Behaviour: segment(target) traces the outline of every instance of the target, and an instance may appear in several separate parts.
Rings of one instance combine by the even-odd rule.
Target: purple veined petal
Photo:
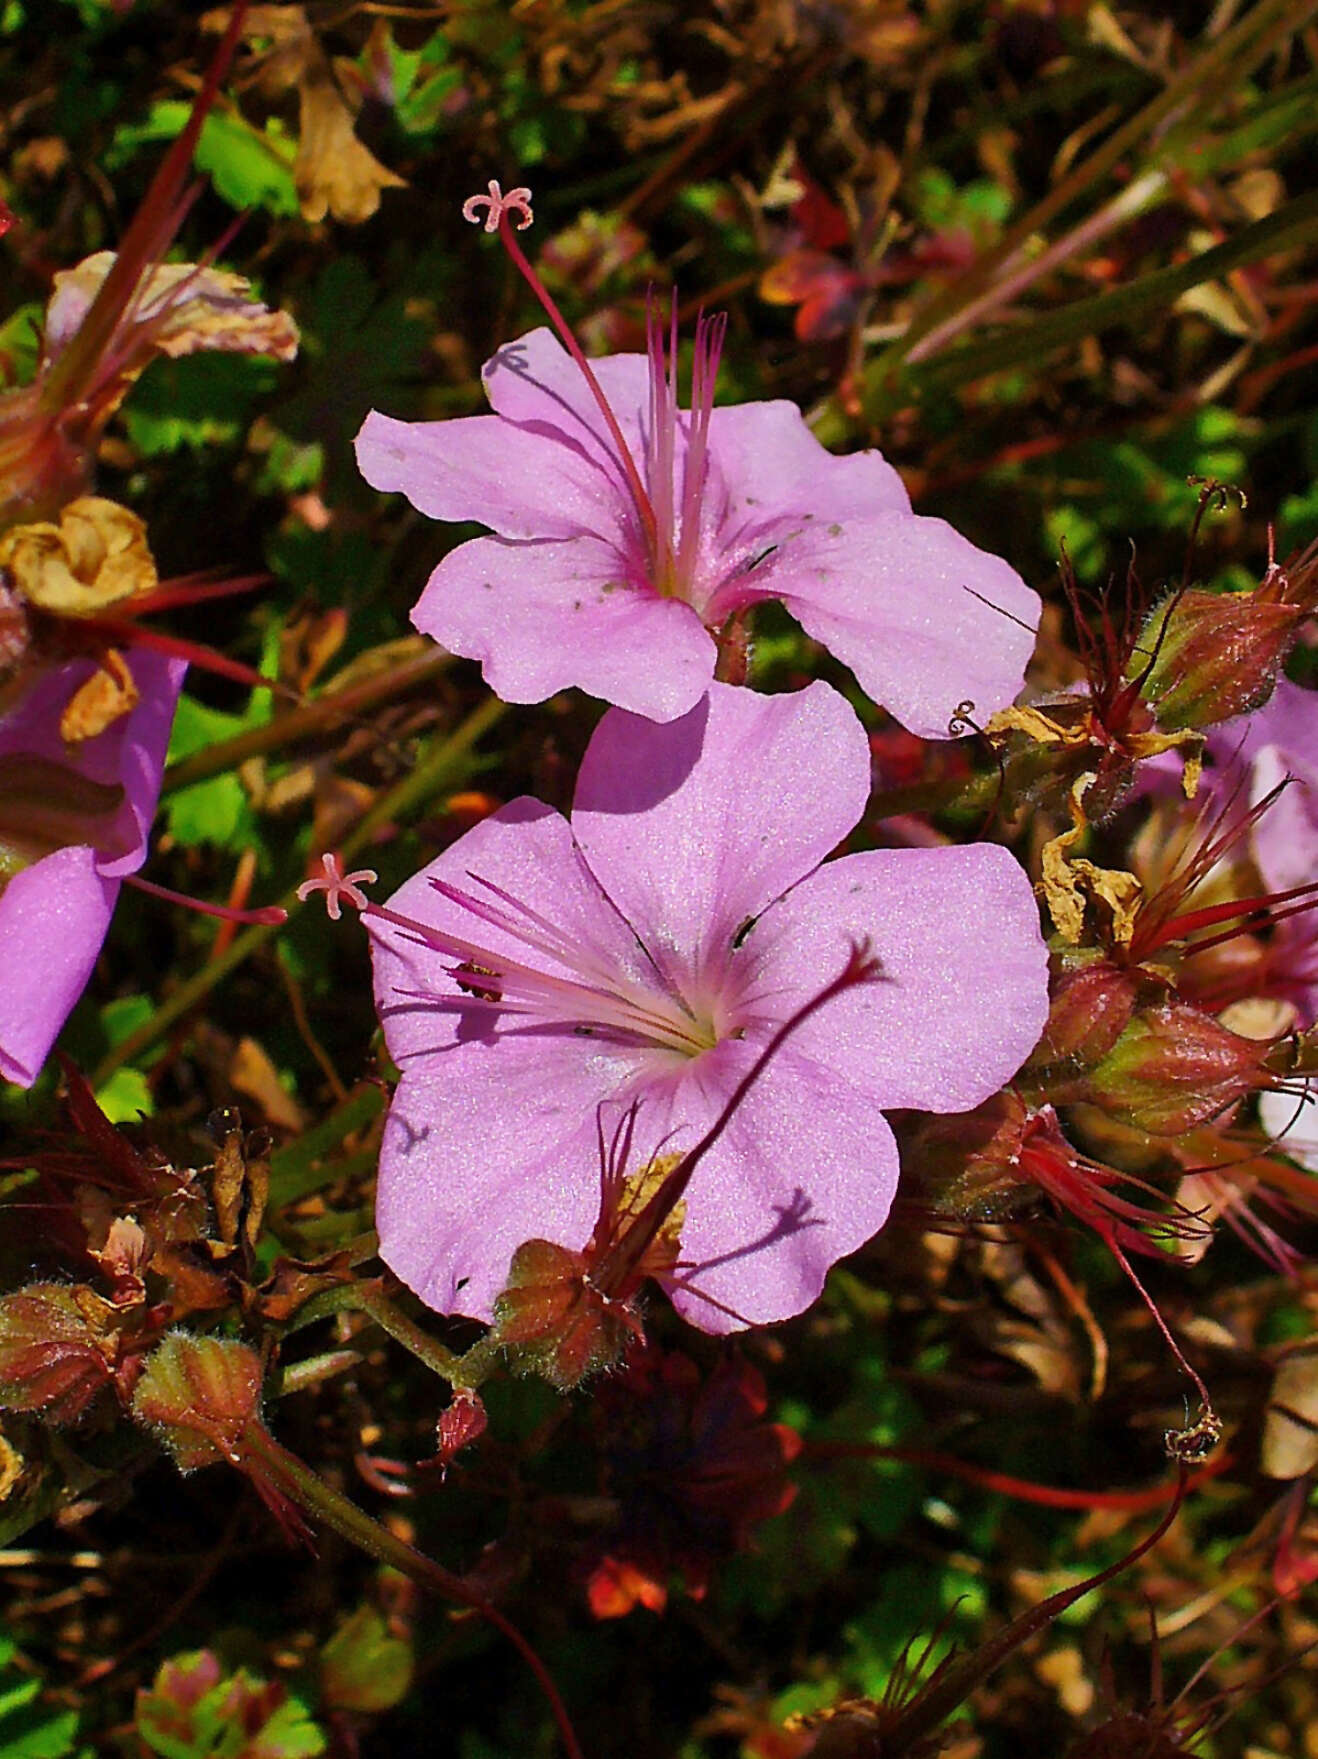
[[[842,456],[831,455],[812,434],[796,404],[779,400],[715,408],[710,420],[710,447],[728,495],[727,524],[756,526],[765,521],[786,518],[799,521],[804,513],[820,521],[867,517],[886,511],[910,515],[910,500],[898,472],[874,449]]]
[[[479,416],[428,422],[409,422],[371,411],[355,441],[358,466],[367,483],[383,492],[400,492],[421,512],[436,520],[480,522],[506,538],[562,539],[590,533],[621,541],[628,507],[621,499],[614,474],[552,433],[517,426],[496,416]]]
[[[859,1247],[884,1225],[897,1187],[898,1157],[892,1134],[865,1086],[852,1083],[844,1071],[802,1056],[789,1042],[769,1064],[713,1148],[697,1167],[688,1190],[680,1250],[681,1274],[665,1284],[675,1307],[691,1324],[717,1334],[787,1319],[816,1300],[831,1264]],[[637,1157],[688,1149],[713,1122],[762,1045],[730,1039],[660,1091],[651,1083],[637,1122]]]
[[[581,1057],[579,1043],[564,1035],[533,1033],[520,1039],[472,1040],[411,1061],[392,1102],[381,1148],[376,1218],[384,1261],[430,1308],[489,1321],[494,1300],[506,1284],[512,1254],[525,1241],[543,1239],[575,1249],[583,1248],[597,1219],[599,1196],[596,1109],[614,1077]]]
[[[823,859],[859,821],[869,790],[869,751],[864,731],[847,701],[822,681],[796,693],[768,698],[716,682],[702,702],[679,722],[658,727],[615,709],[603,718],[587,749],[578,777],[572,820],[579,844],[607,892],[674,976],[722,966],[740,929]]]
[[[1016,697],[1033,647],[1041,602],[1005,561],[975,547],[943,520],[882,512],[876,516],[816,521],[783,534],[777,548],[754,572],[756,591],[779,597],[807,632],[851,668],[862,688],[912,732],[926,738],[946,738],[957,706],[968,701],[979,724]]]
[[[882,962],[882,979],[837,998],[801,1027],[794,1041],[799,1053],[847,1074],[875,1109],[910,1108],[945,1113],[971,1110],[1011,1079],[1037,1042],[1047,1019],[1047,954],[1030,879],[1010,854],[996,845],[980,844],[962,848],[874,851],[842,857],[817,870],[763,915],[740,949],[757,971],[746,985],[746,1008],[788,1013],[818,991],[823,975],[842,966],[850,944],[866,936]]]
[[[716,646],[691,607],[630,584],[616,547],[589,536],[564,542],[517,543],[497,538],[478,538],[460,546],[438,565],[413,612],[413,624],[454,653],[480,661],[488,686],[506,702],[537,702],[571,685],[654,720],[668,721],[686,713],[702,696],[714,672]]]
[[[390,909],[555,977],[579,980],[597,972],[641,984],[653,976],[630,928],[604,896],[575,843],[570,826],[558,813],[527,796],[510,802],[464,835],[389,898]],[[391,1055],[406,1071],[415,1059],[429,1059],[470,1038],[525,1035],[529,1024],[522,1016],[476,1004],[447,972],[462,960],[415,942],[393,925],[367,917],[372,930],[376,1001]],[[437,892],[434,880],[444,881],[498,914],[510,912],[525,924],[525,936],[514,934]],[[576,1055],[583,1063],[598,1055],[589,1041],[574,1039]]]
[[[0,1075],[24,1087],[35,1081],[55,1039],[90,978],[108,929],[120,883],[98,872],[95,852],[84,845],[59,849],[12,877],[0,898],[0,1068]]]
[[[584,451],[594,459],[607,462],[622,497],[631,500],[617,466],[616,445],[582,371],[549,328],[541,327],[501,347],[483,366],[482,378],[490,405],[499,417],[540,430]],[[621,354],[593,360],[589,362],[638,467],[642,434],[642,413],[649,406],[649,363],[643,354]]]

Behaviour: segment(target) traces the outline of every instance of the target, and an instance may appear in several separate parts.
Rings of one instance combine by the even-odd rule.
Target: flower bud
[[[450,1403],[440,1415],[437,1425],[437,1460],[431,1464],[438,1464],[442,1470],[446,1470],[458,1453],[479,1439],[488,1426],[488,1416],[484,1405],[477,1392],[469,1388],[457,1387]]]
[[[1250,1093],[1278,1084],[1265,1065],[1269,1043],[1241,1037],[1198,1008],[1177,1000],[1141,1011],[1133,1018],[1109,1054],[1087,1075],[1082,1096],[1117,1119],[1156,1135],[1175,1135],[1209,1121]]]
[[[1260,706],[1272,692],[1279,668],[1289,652],[1306,612],[1305,606],[1270,594],[1267,583],[1253,592],[1219,594],[1197,589],[1184,591],[1152,610],[1136,653],[1157,654],[1141,687],[1163,733],[1209,727]]]
[[[587,1277],[588,1262],[584,1255],[539,1239],[520,1246],[512,1258],[508,1284],[495,1303],[494,1337],[507,1351],[513,1368],[519,1373],[540,1375],[561,1391],[571,1390],[593,1373],[617,1363],[628,1337],[638,1329],[622,1301],[613,1301],[594,1287]]]
[[[1048,1020],[1038,1045],[1022,1069],[1017,1083],[1027,1088],[1040,1087],[1039,1097],[1063,1104],[1072,1096],[1063,1090],[1110,1053],[1132,1018],[1140,985],[1139,975],[1100,957],[1062,970],[1054,979]]]
[[[79,1418],[113,1376],[119,1341],[114,1307],[82,1285],[35,1284],[0,1299],[0,1408],[39,1414],[54,1424],[69,1424]]]
[[[240,1342],[176,1331],[166,1336],[149,1358],[133,1398],[133,1413],[139,1422],[155,1429],[183,1472],[223,1460],[241,1464],[245,1431],[258,1420],[262,1370],[256,1352]]]

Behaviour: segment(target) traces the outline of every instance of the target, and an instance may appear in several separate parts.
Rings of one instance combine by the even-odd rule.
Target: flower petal
[[[615,475],[554,433],[522,427],[493,415],[425,422],[406,422],[372,411],[355,441],[359,469],[366,481],[381,492],[402,492],[413,506],[431,518],[446,521],[478,521],[507,538],[566,538],[585,532],[621,539],[620,515],[631,509],[621,501]]]
[[[799,1029],[791,1042],[801,1054],[839,1072],[868,1094],[873,1108],[913,1108],[943,1113],[970,1110],[1009,1081],[1036,1043],[1047,1019],[1047,955],[1030,881],[1011,855],[993,844],[959,848],[875,851],[841,857],[802,881],[755,925],[738,954],[756,962],[756,973],[745,989],[747,1009],[771,1006],[776,1017],[787,1017],[841,970],[851,945],[866,937],[882,962],[882,978],[833,999]]]
[[[579,365],[572,359],[552,331],[543,326],[502,347],[483,366],[482,377],[489,402],[499,416],[549,432],[583,450],[590,458],[607,464],[621,488],[623,483],[615,442]],[[650,378],[647,357],[639,353],[613,355],[591,361],[592,369],[636,463],[640,461],[642,411],[648,408]]]
[[[677,722],[658,727],[616,710],[605,716],[587,748],[578,777],[572,821],[581,849],[602,884],[673,978],[722,968],[737,932],[825,857],[859,820],[869,790],[869,752],[864,732],[848,703],[828,685],[817,681],[798,693],[768,698],[716,682],[706,700]]]
[[[838,1066],[826,1066],[798,1052],[789,1041],[771,1061],[709,1153],[699,1162],[686,1193],[680,1274],[666,1285],[677,1310],[703,1331],[721,1333],[788,1318],[816,1300],[830,1266],[868,1240],[884,1224],[897,1186],[898,1158],[894,1140],[867,1087]],[[660,1092],[652,1084],[638,1118],[637,1157],[652,1153],[667,1136],[664,1152],[685,1151],[712,1124],[762,1045],[729,1038]]]
[[[975,547],[944,521],[892,512],[870,516],[816,521],[780,535],[777,548],[753,572],[758,596],[777,595],[809,633],[849,666],[866,692],[918,736],[948,738],[950,721],[959,705],[968,702],[980,723],[1013,700],[1022,683],[1040,612],[1039,599],[1004,561]]]
[[[510,803],[471,829],[388,899],[392,910],[554,978],[588,982],[596,972],[639,983],[653,979],[633,933],[603,894],[576,845],[567,821],[544,804],[525,796]],[[387,921],[367,916],[372,935],[376,1002],[392,1057],[407,1071],[414,1060],[436,1057],[476,1035],[493,1042],[526,1036],[527,1017],[475,1001],[448,972],[462,960],[416,941]],[[514,915],[521,904],[524,934],[512,933],[435,891],[433,880],[443,880],[502,915]],[[617,1063],[611,1051],[574,1037],[578,1061]],[[560,1018],[575,1023],[579,1012],[566,1001]],[[505,895],[500,897],[481,882],[490,881]],[[548,1004],[540,1024],[554,1017]],[[632,1066],[626,1058],[614,1071]]]
[[[714,671],[715,645],[690,606],[628,584],[616,548],[590,536],[555,542],[515,543],[499,538],[479,538],[457,547],[437,568],[413,611],[414,624],[453,652],[480,661],[489,687],[507,702],[537,702],[570,685],[654,720],[666,721],[686,713],[701,697]]]
[[[599,1198],[596,1108],[610,1081],[581,1052],[580,1041],[546,1032],[518,1038],[471,1040],[411,1061],[392,1102],[381,1149],[376,1219],[384,1261],[430,1308],[488,1321],[517,1246],[534,1238],[581,1249],[596,1220]]]
[[[0,1075],[26,1088],[35,1080],[61,1027],[89,980],[109,926],[120,884],[97,871],[95,852],[84,845],[60,849],[13,876],[0,897],[0,971],[8,974],[0,987]]]
[[[796,404],[778,400],[717,408],[711,414],[709,445],[729,496],[728,523],[757,524],[768,518],[806,516],[823,521],[871,516],[882,511],[910,514],[910,499],[897,471],[875,449],[842,456],[830,454],[812,434]]]

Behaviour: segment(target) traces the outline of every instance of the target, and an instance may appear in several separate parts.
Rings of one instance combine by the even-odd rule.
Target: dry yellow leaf
[[[41,522],[13,527],[0,538],[0,567],[6,570],[14,587],[28,603],[53,614],[67,617],[94,616],[157,585],[157,574],[142,520],[125,508],[102,497],[86,496],[71,501],[60,513],[59,523]]]

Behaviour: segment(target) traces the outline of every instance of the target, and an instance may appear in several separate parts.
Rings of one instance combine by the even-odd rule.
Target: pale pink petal
[[[568,541],[518,544],[499,538],[477,538],[455,549],[436,569],[412,614],[415,625],[453,652],[481,662],[487,684],[506,702],[536,702],[572,685],[655,720],[666,721],[687,712],[702,695],[714,671],[715,645],[690,606],[629,584],[617,549],[591,536]]]
[[[490,405],[501,418],[535,427],[580,448],[588,455],[617,471],[617,446],[582,373],[550,329],[541,327],[500,348],[482,368],[482,377]],[[649,363],[643,354],[619,354],[591,361],[591,366],[635,460],[639,462],[642,412],[649,408]],[[615,477],[623,494],[621,472]]]
[[[854,712],[832,687],[817,681],[798,693],[767,698],[720,683],[677,725],[658,727],[615,709],[604,717],[590,743],[579,772],[572,819],[578,842],[602,884],[673,974],[721,966],[739,929],[822,860],[857,823],[869,791],[869,745]]]
[[[494,415],[425,422],[405,422],[372,411],[355,440],[359,470],[371,486],[384,492],[401,492],[417,510],[437,520],[479,522],[507,538],[570,538],[584,532],[620,539],[619,513],[627,510],[620,499],[615,475],[551,433],[517,426]]]
[[[698,1165],[687,1192],[681,1239],[681,1273],[666,1285],[678,1312],[704,1331],[720,1333],[788,1318],[809,1306],[818,1296],[830,1265],[868,1240],[886,1220],[897,1185],[897,1150],[865,1082],[851,1080],[849,1069],[814,1062],[788,1044],[768,1067],[713,1148]],[[648,1083],[636,1133],[638,1159],[662,1146],[667,1153],[688,1150],[715,1119],[764,1042],[729,1039],[666,1084]]]
[[[1010,853],[992,844],[960,848],[873,851],[842,857],[813,873],[762,916],[737,955],[756,964],[744,990],[746,1008],[782,1016],[798,1008],[843,966],[851,944],[867,937],[882,963],[882,979],[841,995],[800,1027],[793,1040],[798,1053],[846,1074],[876,1109],[911,1108],[944,1113],[970,1110],[1010,1080],[1039,1039],[1047,1017],[1047,954],[1029,879]]]
[[[381,1148],[376,1220],[384,1261],[430,1308],[489,1321],[516,1247],[537,1237],[580,1250],[591,1234],[599,1206],[596,1107],[613,1079],[582,1056],[579,1042],[560,1034],[533,1031],[523,1038],[476,1039],[412,1059],[392,1102]]]
[[[561,815],[531,797],[521,797],[482,821],[402,886],[387,902],[393,911],[555,977],[580,980],[598,972],[642,985],[654,975],[631,929],[603,895]],[[422,944],[388,921],[367,916],[373,939],[376,1000],[391,1055],[402,1068],[459,1040],[525,1032],[528,1023],[520,1016],[474,1001],[448,972],[461,959]],[[524,927],[521,937],[435,891],[434,880],[444,881],[494,912],[506,913]],[[577,1054],[584,1063],[605,1053],[578,1037]],[[632,1058],[617,1064],[609,1051],[609,1068],[630,1069]],[[566,1003],[558,1018],[577,1018]]]
[[[84,845],[60,849],[13,876],[0,897],[0,1047],[0,1076],[25,1087],[35,1080],[61,1027],[89,981],[110,922],[120,883],[98,873],[95,852]]]
[[[727,523],[755,525],[766,519],[803,515],[822,520],[867,517],[885,510],[909,515],[911,503],[898,472],[874,449],[842,456],[831,455],[812,434],[796,404],[781,400],[715,408],[710,419],[710,446],[729,497]]]
[[[883,512],[872,517],[820,518],[780,535],[778,547],[752,572],[756,591],[779,597],[808,633],[851,668],[863,689],[914,733],[927,738],[947,738],[952,717],[963,702],[980,725],[1016,697],[1033,647],[1040,602],[1005,561],[978,549],[942,520]]]

